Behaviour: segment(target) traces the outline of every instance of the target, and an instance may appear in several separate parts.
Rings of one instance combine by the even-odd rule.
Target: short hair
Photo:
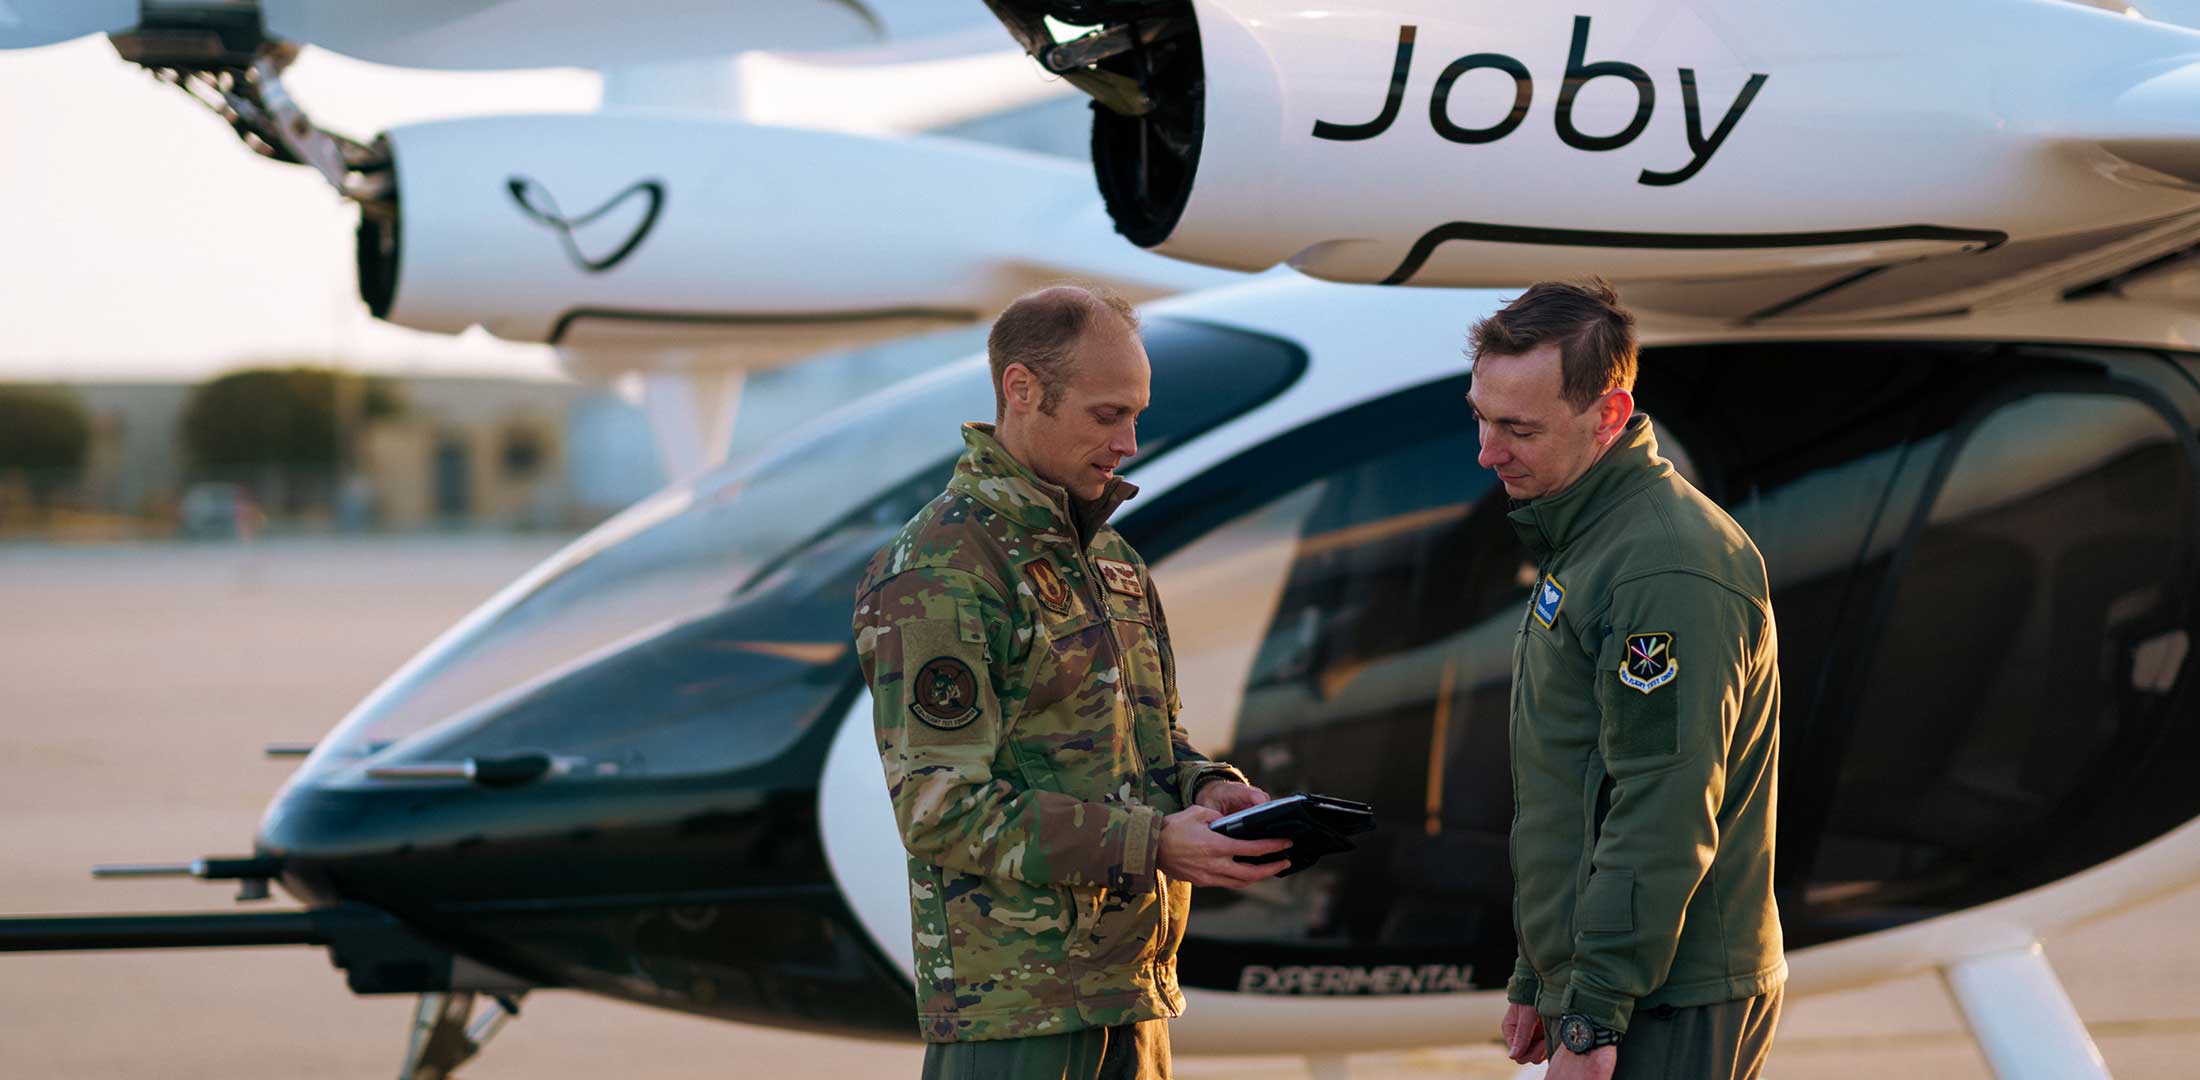
[[[1578,282],[1547,281],[1535,284],[1498,311],[1476,322],[1470,330],[1470,360],[1486,355],[1518,356],[1549,342],[1558,344],[1561,361],[1561,397],[1579,413],[1613,389],[1633,390],[1638,368],[1638,347],[1633,328],[1635,316],[1620,305],[1616,290],[1605,279],[1593,276]]]
[[[1021,363],[1035,374],[1042,388],[1041,411],[1051,416],[1067,389],[1074,369],[1075,350],[1095,318],[1110,314],[1134,335],[1139,331],[1139,320],[1129,301],[1101,287],[1080,284],[1063,284],[1045,288],[1018,298],[1001,313],[988,334],[987,349],[996,401],[996,418],[1005,414],[1004,373],[1009,365]]]

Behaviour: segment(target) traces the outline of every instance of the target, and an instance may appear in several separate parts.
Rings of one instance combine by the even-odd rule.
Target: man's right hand
[[[1198,886],[1242,888],[1277,875],[1290,866],[1288,860],[1259,864],[1237,862],[1238,857],[1254,857],[1284,851],[1292,845],[1288,839],[1236,840],[1210,829],[1210,823],[1224,816],[1211,808],[1196,805],[1164,818],[1158,860],[1163,873]]]
[[[1510,1004],[1503,1018],[1501,1028],[1509,1057],[1517,1064],[1540,1064],[1548,1058],[1548,1046],[1541,1016],[1532,1005]]]

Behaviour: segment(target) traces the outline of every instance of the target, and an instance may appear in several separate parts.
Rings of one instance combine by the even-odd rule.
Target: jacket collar
[[[1563,491],[1525,503],[1507,514],[1522,541],[1540,561],[1565,548],[1622,500],[1652,482],[1673,474],[1670,463],[1658,455],[1656,438],[1649,417],[1638,413],[1629,420],[1618,439],[1584,475]]]
[[[1122,503],[1137,495],[1137,487],[1118,476],[1110,481],[1099,500],[1089,501],[1074,498],[1064,488],[1042,480],[1000,445],[993,424],[969,421],[961,429],[967,449],[957,465],[948,489],[970,496],[1016,522],[1036,531],[1050,531],[1074,535],[1082,548]]]

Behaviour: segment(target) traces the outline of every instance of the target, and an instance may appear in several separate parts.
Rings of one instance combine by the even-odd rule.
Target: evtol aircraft
[[[1506,723],[1510,655],[1537,572],[1513,539],[1464,410],[1463,329],[1526,280],[1600,271],[1641,311],[1641,402],[1679,468],[1750,530],[1764,553],[1783,638],[1784,747],[1778,888],[1796,995],[1939,969],[1999,1075],[2107,1075],[2038,944],[2040,937],[2200,878],[2200,725],[2192,724],[2200,535],[2200,36],[2161,13],[2047,0],[1950,0],[1939,5],[1585,2],[1564,8],[1405,0],[1334,11],[1256,0],[992,0],[988,5],[1040,65],[1093,96],[1093,170],[1124,249],[1279,275],[1148,305],[1155,399],[1126,472],[1143,490],[1116,520],[1168,591],[1189,729],[1273,790],[1321,790],[1373,802],[1385,825],[1353,852],[1252,890],[1199,896],[1180,962],[1193,1004],[1174,1029],[1181,1053],[1304,1052],[1338,1076],[1345,1052],[1461,1042],[1495,1029],[1512,952]],[[422,995],[407,1076],[441,1076],[477,1048],[476,996],[493,1022],[525,991],[567,987],[719,1018],[884,1038],[911,1038],[907,890],[847,631],[850,596],[867,557],[942,486],[959,447],[954,421],[988,414],[984,361],[943,355],[938,369],[814,420],[763,456],[707,468],[601,526],[499,594],[388,679],[321,741],[265,813],[249,854],[190,867],[264,897],[278,883],[305,911],[0,921],[0,950],[287,943],[326,946],[358,992]],[[496,326],[505,306],[553,327],[583,288],[439,315]],[[605,143],[630,174],[696,151],[664,134]],[[804,259],[803,238],[775,235],[758,257]],[[499,177],[485,168],[463,197],[493,202]],[[455,270],[417,302],[469,285]]]

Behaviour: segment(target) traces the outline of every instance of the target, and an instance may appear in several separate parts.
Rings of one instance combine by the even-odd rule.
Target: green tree
[[[74,397],[56,392],[19,386],[0,386],[0,469],[20,469],[50,477],[80,469],[90,448],[91,426],[84,408]]]
[[[341,382],[349,422],[402,412],[403,404],[396,388],[382,379],[364,379],[325,368],[295,367],[284,369],[254,369],[226,374],[196,388],[186,405],[182,422],[183,436],[192,460],[201,467],[220,468],[243,466],[334,466],[338,461],[338,390]]]

